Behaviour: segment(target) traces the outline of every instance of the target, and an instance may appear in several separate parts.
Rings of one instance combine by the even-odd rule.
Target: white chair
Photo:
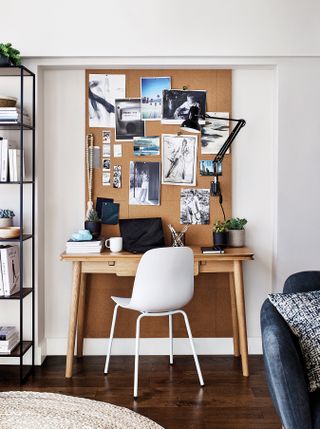
[[[179,313],[183,315],[199,379],[200,385],[203,386],[204,384],[198,358],[195,351],[192,335],[187,315],[181,308],[183,307],[192,299],[194,291],[194,260],[192,251],[189,247],[173,248],[168,247],[150,250],[143,255],[139,264],[136,275],[132,294],[131,298],[115,297],[111,297],[116,304],[114,309],[107,355],[105,365],[104,373],[108,374],[109,363],[118,308],[121,307],[127,309],[135,310],[141,313],[138,317],[136,323],[136,336],[135,357],[134,380],[134,397],[138,398],[138,375],[139,353],[140,322],[143,317],[169,316],[170,360],[170,364],[173,364],[172,315]]]

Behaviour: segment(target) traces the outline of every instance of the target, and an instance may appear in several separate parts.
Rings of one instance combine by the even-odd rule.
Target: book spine
[[[1,249],[0,254],[1,254],[1,258],[2,276],[3,280],[4,296],[10,296],[10,280],[9,273],[8,258],[8,254],[7,249]]]
[[[7,180],[8,162],[8,141],[7,139],[3,139],[2,142],[2,153],[1,172],[1,182],[6,182]]]
[[[13,170],[13,149],[9,149],[9,179],[12,183],[14,181]]]
[[[13,179],[14,181],[18,181],[17,164],[17,149],[13,149],[12,157],[13,159]]]
[[[0,296],[4,296],[4,287],[3,278],[2,271],[1,258],[0,261]],[[0,334],[0,340],[2,340],[1,336]]]

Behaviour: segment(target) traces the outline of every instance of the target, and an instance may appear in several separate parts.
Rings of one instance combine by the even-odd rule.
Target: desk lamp
[[[210,190],[210,195],[219,197],[219,201],[225,220],[225,215],[222,204],[223,200],[219,178],[222,174],[222,162],[226,153],[230,147],[239,132],[240,132],[241,128],[245,126],[246,122],[244,119],[223,118],[219,117],[211,116],[207,114],[201,115],[199,113],[199,108],[196,106],[192,106],[189,112],[188,117],[181,125],[181,129],[184,130],[195,133],[201,133],[201,128],[199,123],[199,119],[209,119],[226,120],[230,122],[235,122],[236,124],[225,142],[222,146],[219,151],[216,155],[213,161],[213,175],[214,179],[211,183]]]

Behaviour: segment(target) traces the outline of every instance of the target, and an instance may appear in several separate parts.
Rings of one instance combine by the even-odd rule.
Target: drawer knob
[[[108,261],[108,266],[115,266],[115,261]]]

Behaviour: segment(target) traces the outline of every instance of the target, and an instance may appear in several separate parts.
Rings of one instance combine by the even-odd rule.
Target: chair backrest
[[[298,272],[293,274],[289,276],[285,282],[283,290],[284,293],[302,292],[306,292],[320,290],[320,271],[304,271],[302,272]]]
[[[192,250],[187,247],[175,248],[177,247],[167,247],[148,250],[142,257],[138,267],[135,279],[132,296],[130,303],[130,307],[140,311],[149,312],[160,312],[178,309],[184,306],[192,299],[194,290],[194,259]]]

